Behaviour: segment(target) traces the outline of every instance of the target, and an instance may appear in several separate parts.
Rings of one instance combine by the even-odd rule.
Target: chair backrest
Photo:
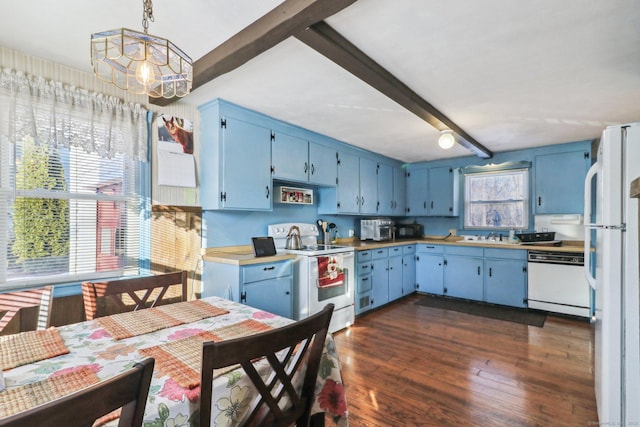
[[[155,362],[153,358],[148,358],[136,364],[129,370],[117,376],[47,403],[5,418],[0,418],[0,427],[22,427],[26,426],[55,427],[64,426],[91,427],[96,420],[122,407],[118,427],[142,427],[145,407]]]
[[[243,425],[262,426],[289,426],[294,424],[308,426],[319,366],[334,306],[328,303],[321,312],[286,326],[262,333],[240,338],[216,342],[211,341],[203,343],[203,349],[201,383],[200,426],[210,426],[211,415],[213,370],[238,364],[242,367],[260,394],[260,398],[247,417],[243,418]],[[264,382],[253,363],[258,359],[267,360],[275,374]],[[302,374],[302,387],[293,383],[293,378],[296,373]],[[278,404],[284,402],[290,402],[284,411]]]
[[[143,277],[130,278],[99,282],[82,282],[82,291],[86,320],[91,320],[100,317],[118,312],[128,311],[160,305],[168,290],[171,286],[181,284],[181,290],[180,301],[186,301],[188,297],[187,288],[187,271],[177,271],[179,272],[166,273]],[[100,297],[107,297],[114,303],[112,311],[97,302]],[[128,305],[121,298],[126,295],[132,300],[133,305]],[[152,301],[149,301],[155,290],[159,291]],[[142,296],[139,291],[145,291]]]
[[[50,318],[52,298],[52,287],[48,286],[42,288],[30,290],[2,293],[0,295],[0,312],[5,312],[0,321],[0,332],[2,332],[7,325],[22,308],[37,307],[39,308],[37,323],[37,328],[39,330],[48,328],[50,323]]]

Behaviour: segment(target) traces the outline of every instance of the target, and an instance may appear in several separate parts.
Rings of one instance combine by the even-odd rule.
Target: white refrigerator
[[[585,182],[585,272],[595,295],[595,350],[594,354],[595,392],[600,425],[638,425],[640,417],[640,315],[638,227],[638,200],[630,198],[630,183],[640,175],[640,123],[607,127],[603,132],[595,162],[588,173]]]

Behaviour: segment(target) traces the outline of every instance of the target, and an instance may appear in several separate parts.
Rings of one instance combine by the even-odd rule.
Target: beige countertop
[[[202,257],[204,261],[238,265],[247,265],[283,261],[289,259],[295,259],[297,255],[291,254],[278,254],[274,256],[259,257],[255,257],[252,245],[246,245],[244,246],[221,247],[207,248],[205,249]]]
[[[428,244],[462,246],[519,250],[531,250],[565,252],[584,252],[583,241],[563,241],[561,246],[541,245],[508,244],[474,243],[464,242],[460,236],[453,236],[445,238],[437,236],[426,236],[421,239],[406,239],[380,242],[372,241],[362,241],[358,239],[339,239],[336,244],[353,247],[357,251],[402,245],[419,244]],[[296,258],[296,254],[282,254],[266,257],[255,257],[251,245],[240,246],[205,248],[202,257],[204,261],[238,265],[247,265],[282,261]]]
[[[342,239],[336,243],[351,246],[358,251],[363,250],[411,244],[428,244],[445,245],[477,247],[503,249],[553,251],[560,252],[584,252],[584,241],[562,241],[562,246],[544,245],[514,244],[476,243],[464,242],[462,237],[458,236],[451,236],[446,238],[438,236],[426,236],[421,239],[406,239],[380,242],[370,241],[361,241],[357,239]]]

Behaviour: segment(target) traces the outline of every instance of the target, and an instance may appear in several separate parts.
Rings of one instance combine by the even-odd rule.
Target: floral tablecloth
[[[4,371],[5,384],[8,389],[44,380],[50,377],[89,367],[102,380],[118,374],[128,369],[136,362],[144,358],[138,350],[155,346],[252,319],[275,328],[288,324],[291,320],[241,304],[212,296],[202,300],[222,309],[227,309],[229,313],[120,340],[113,339],[97,320],[59,327],[59,332],[70,353]],[[145,412],[144,427],[172,427],[196,425],[198,415],[200,388],[187,389],[156,369],[152,380]],[[312,413],[326,412],[338,427],[348,426],[348,414],[340,370],[340,365],[333,337],[328,335],[316,386],[316,397]],[[231,426],[238,425],[237,419],[253,397],[255,392],[248,379],[243,377],[243,371],[236,370],[222,375],[214,379],[212,411],[212,426]]]

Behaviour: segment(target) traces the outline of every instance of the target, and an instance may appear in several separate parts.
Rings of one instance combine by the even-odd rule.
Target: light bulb
[[[443,130],[438,140],[438,142],[439,146],[443,149],[448,149],[452,148],[455,142],[455,138],[452,131],[450,130]]]
[[[137,65],[135,75],[138,82],[142,85],[146,87],[151,85],[155,80],[155,74],[152,65],[146,60],[141,62]]]

